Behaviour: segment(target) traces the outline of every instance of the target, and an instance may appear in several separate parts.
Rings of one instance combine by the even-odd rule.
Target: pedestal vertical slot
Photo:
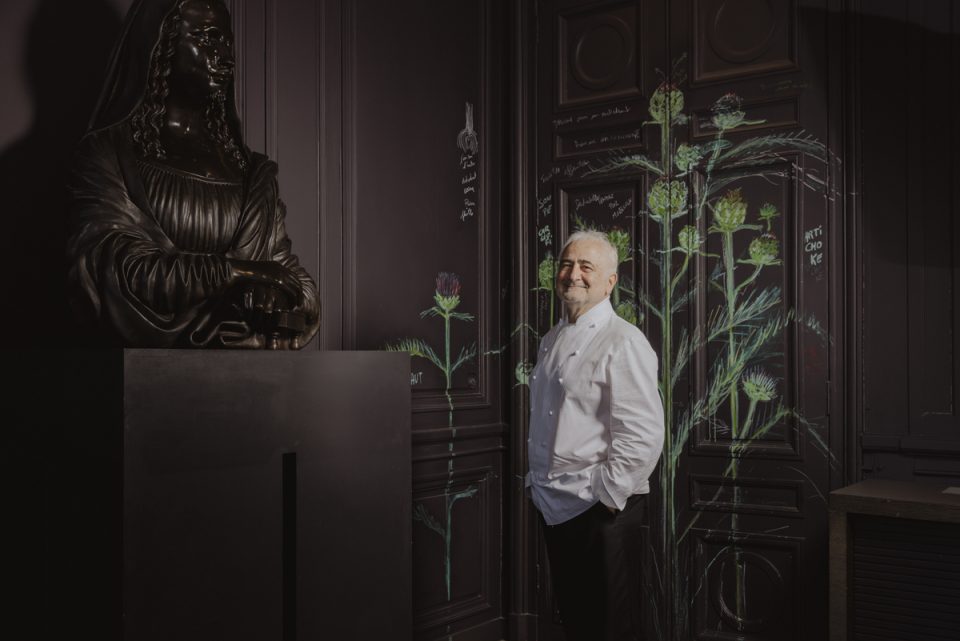
[[[296,610],[297,592],[296,588],[297,546],[297,461],[295,452],[282,454],[282,575],[283,641],[296,641]]]

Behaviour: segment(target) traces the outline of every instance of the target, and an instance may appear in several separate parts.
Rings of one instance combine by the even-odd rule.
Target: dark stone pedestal
[[[61,535],[63,554],[50,586],[57,603],[51,614],[77,635],[103,640],[148,641],[229,639],[233,641],[410,639],[411,624],[411,498],[409,361],[405,355],[373,352],[314,352],[310,353],[162,350],[120,350],[69,353],[64,370],[67,418],[52,430],[63,462],[55,487],[54,527]]]

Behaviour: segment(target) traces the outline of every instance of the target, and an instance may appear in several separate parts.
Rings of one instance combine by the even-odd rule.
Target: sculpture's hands
[[[301,337],[309,322],[305,310],[291,304],[291,299],[284,291],[262,284],[245,285],[240,292],[240,309],[246,321],[256,336],[256,340],[250,347],[270,349],[299,349],[301,345]]]
[[[231,270],[230,285],[243,285],[245,298],[247,291],[253,291],[254,298],[258,297],[262,304],[269,302],[276,303],[276,296],[269,293],[269,289],[286,295],[297,305],[303,305],[303,294],[300,281],[295,273],[278,262],[272,261],[256,261],[229,259],[228,264]]]
[[[317,318],[307,309],[300,306],[290,311],[276,310],[268,322],[269,326],[266,331],[264,345],[265,349],[282,350],[299,350],[311,339],[316,332]]]
[[[287,293],[277,288],[260,283],[246,286],[243,290],[242,297],[242,309],[249,324],[259,333],[264,333],[274,312],[285,312],[291,310],[290,297]]]
[[[303,304],[304,297],[301,281],[293,271],[276,261],[255,261],[228,259],[231,272],[230,287],[239,294],[239,307],[246,321],[254,333],[253,342],[248,346],[270,349],[299,349],[305,314],[299,309]]]

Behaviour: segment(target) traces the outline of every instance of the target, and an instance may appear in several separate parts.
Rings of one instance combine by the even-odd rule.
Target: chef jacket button
[[[580,351],[579,349],[577,350],[575,350],[574,355],[579,355]]]
[[[552,410],[547,413],[551,416],[553,416],[554,412]]]
[[[536,375],[532,375],[532,379],[535,380],[536,380],[537,376]]]
[[[563,383],[563,379],[564,378],[560,377],[558,378],[558,382]]]

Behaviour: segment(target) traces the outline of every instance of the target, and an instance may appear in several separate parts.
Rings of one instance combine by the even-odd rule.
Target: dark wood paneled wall
[[[660,388],[673,414],[663,458],[653,483],[643,603],[650,639],[822,639],[826,632],[826,492],[843,483],[841,401],[843,332],[842,199],[838,171],[841,73],[827,62],[839,56],[842,32],[827,1],[782,2],[706,0],[667,2],[541,0],[535,3],[535,68],[528,77],[536,89],[534,110],[528,117],[537,134],[532,155],[524,256],[530,290],[545,272],[547,287],[530,294],[524,319],[542,333],[559,317],[548,288],[550,265],[568,233],[580,226],[616,233],[623,243],[616,311],[642,328],[674,378]],[[793,319],[775,331],[763,353],[751,356],[744,371],[762,369],[775,379],[777,402],[792,409],[755,436],[742,418],[748,397],[739,396],[740,420],[733,402],[685,429],[682,412],[709,395],[731,342],[716,336],[691,349],[688,368],[681,342],[703,331],[728,304],[719,282],[735,269],[737,285],[747,277],[751,236],[771,232],[778,247],[777,261],[744,286],[742,297],[772,297],[776,316]],[[740,262],[728,271],[718,258],[724,251],[713,213],[714,200],[737,187],[748,204],[747,228],[738,229],[733,251]],[[673,193],[703,194],[710,206],[688,207],[665,226],[656,219],[651,192],[673,180]],[[702,155],[722,142],[712,159],[740,145],[756,145],[738,161],[712,171],[704,159],[689,173],[678,164],[679,145],[698,145]],[[540,554],[539,639],[562,639],[553,611],[545,560]],[[681,117],[666,136],[656,121],[652,99],[666,91],[682,95]],[[690,224],[705,242],[687,272],[682,273],[677,233]],[[715,122],[723,99],[747,121],[721,135]],[[766,202],[777,210],[776,219],[764,224],[757,214]],[[770,318],[736,329],[740,341]],[[821,148],[794,144],[799,138],[819,141]],[[664,291],[679,284],[677,299],[666,299]]]
[[[377,350],[415,340],[422,355],[412,357],[414,512],[414,638],[499,639],[503,634],[502,576],[503,570],[502,509],[505,472],[506,398],[505,324],[503,226],[504,53],[498,45],[504,32],[504,3],[492,0],[445,3],[411,0],[399,2],[349,2],[342,4],[344,263],[343,346]]]
[[[277,158],[295,251],[318,281],[324,306],[322,333],[311,349],[380,349],[403,338],[421,338],[444,360],[444,322],[420,313],[433,306],[438,272],[456,273],[460,298],[450,332],[452,359],[477,347],[450,378],[425,359],[413,358],[415,502],[423,508],[414,524],[416,637],[426,639],[554,638],[545,601],[536,528],[523,494],[525,393],[513,370],[528,357],[526,342],[507,343],[514,327],[545,313],[542,302],[528,295],[537,282],[538,212],[549,205],[537,191],[543,174],[617,149],[612,136],[632,136],[633,120],[620,120],[601,143],[589,129],[535,116],[556,108],[556,120],[637,101],[631,116],[643,120],[642,103],[677,53],[687,51],[689,142],[704,142],[711,100],[730,86],[743,94],[749,115],[767,120],[765,131],[811,130],[841,157],[841,187],[828,204],[800,203],[789,181],[750,187],[758,197],[780,198],[791,217],[781,236],[797,254],[809,213],[830,211],[825,272],[784,275],[793,303],[815,306],[831,328],[831,347],[810,350],[795,336],[784,337],[784,369],[793,373],[791,394],[806,401],[807,414],[832,421],[827,443],[840,463],[812,470],[800,464],[810,443],[786,425],[752,467],[775,501],[801,491],[808,507],[818,502],[814,491],[864,477],[946,480],[960,479],[960,245],[958,160],[960,92],[960,8],[949,0],[742,2],[703,0],[659,3],[563,3],[567,29],[587,33],[591,20],[607,20],[605,33],[623,33],[623,23],[640,30],[631,84],[612,86],[590,59],[584,69],[565,68],[575,83],[537,95],[552,70],[541,49],[557,26],[540,24],[554,3],[475,0],[461,3],[324,0],[230,0],[238,33],[238,92],[248,144]],[[56,192],[93,104],[109,49],[129,0],[21,0],[2,3],[3,44],[0,170],[11,233],[4,234],[2,260],[15,299],[30,310],[30,335],[48,337],[62,316],[57,260],[29,269],[30,256],[60,256],[61,202]],[[553,246],[570,227],[570,207],[599,188],[631,190],[635,207],[642,207],[644,180],[571,177],[548,178],[556,222]],[[704,467],[683,490],[685,502],[715,491],[709,465],[722,459],[701,433],[688,450]],[[37,437],[14,433],[13,471],[40,465]],[[796,568],[799,539],[796,532],[767,545],[788,568]],[[457,147],[469,102],[479,147],[472,156]],[[759,18],[731,26],[716,16],[752,8]],[[6,314],[8,335],[22,335],[23,317]],[[708,531],[698,541],[705,555],[720,541]],[[27,496],[10,504],[27,515],[37,512]],[[814,478],[775,476],[792,464]],[[644,267],[635,261],[629,274],[644,284]],[[631,149],[657,150],[642,134]],[[757,28],[765,44],[758,53],[737,43],[757,43]],[[631,229],[640,243],[648,240],[640,225]],[[818,606],[791,616],[817,616]]]
[[[507,425],[506,314],[503,238],[505,52],[497,46],[505,29],[504,3],[493,0],[441,3],[413,0],[401,2],[280,2],[276,0],[237,0],[240,17],[255,27],[245,29],[245,120],[249,135],[279,159],[284,198],[299,198],[300,207],[288,206],[294,243],[312,256],[307,268],[317,265],[323,303],[322,349],[418,348],[412,359],[414,510],[414,638],[499,639],[503,634],[503,500]]]
[[[960,156],[960,125],[957,117],[960,107],[960,6],[948,0],[864,2],[855,24],[859,54],[859,171],[858,280],[852,293],[861,297],[858,361],[859,434],[862,441],[862,477],[957,482],[960,478]]]
[[[499,639],[503,637],[503,501],[508,404],[506,263],[510,252],[503,249],[506,108],[504,104],[506,3],[499,0],[440,3],[421,0],[387,1],[225,0],[234,17],[239,71],[236,90],[247,144],[278,161],[281,193],[288,207],[287,227],[296,253],[319,284],[323,308],[321,333],[310,349],[383,349],[406,338],[420,339],[435,352],[437,361],[412,358],[413,430],[416,517],[413,524],[415,638]],[[50,336],[62,320],[61,199],[49,186],[63,184],[72,148],[83,132],[99,88],[107,56],[130,0],[22,0],[3,3],[4,85],[12,99],[2,105],[2,172],[16,233],[4,235],[3,265],[39,336]],[[23,435],[21,455],[12,470],[40,467],[40,438]],[[29,515],[39,510],[39,493],[16,503]],[[23,317],[4,316],[8,335],[22,330]],[[421,314],[430,307],[453,314],[448,333],[442,316]],[[28,262],[37,255],[54,257],[39,271]],[[439,288],[446,296],[443,310],[435,297]],[[362,554],[363,550],[333,550],[334,554]],[[359,479],[365,462],[355,461]]]
[[[320,272],[322,227],[325,219],[320,215],[320,179],[329,157],[323,153],[321,85],[323,78],[320,66],[325,59],[321,54],[323,22],[321,18],[322,5],[304,0],[227,0],[234,24],[238,71],[236,93],[246,144],[276,161],[280,167],[279,180],[281,195],[288,210],[286,223],[293,247],[302,264],[317,281],[322,300],[331,287],[328,272]],[[330,342],[330,329],[324,323],[313,350]],[[323,321],[328,315],[324,304]]]

